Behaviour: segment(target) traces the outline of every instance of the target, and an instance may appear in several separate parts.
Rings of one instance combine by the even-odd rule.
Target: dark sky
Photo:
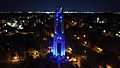
[[[119,11],[120,9],[120,0],[63,0],[62,3],[63,6],[65,11]],[[54,11],[56,6],[56,1],[58,0],[0,0],[0,11]]]

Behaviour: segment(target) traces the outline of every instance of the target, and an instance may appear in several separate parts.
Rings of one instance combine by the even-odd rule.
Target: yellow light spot
[[[17,57],[16,55],[14,58],[15,60],[19,58]]]
[[[51,37],[54,37],[54,34],[52,32]]]
[[[20,59],[18,55],[14,56],[9,58],[9,62],[16,63],[20,62]]]
[[[38,53],[34,52],[33,55],[36,55]]]
[[[69,47],[68,50],[72,51],[72,48]]]
[[[76,57],[75,59],[74,57],[73,61],[77,61]]]
[[[99,46],[97,46],[92,49],[98,53],[102,53],[103,49],[98,47]]]
[[[106,67],[108,68],[112,68],[112,66],[107,64]]]
[[[75,38],[77,35],[74,35]]]
[[[80,38],[81,37],[77,37],[78,41]]]
[[[102,52],[103,50],[104,49],[98,48],[97,47],[98,52]]]
[[[13,25],[9,22],[7,22],[7,25],[9,26]]]
[[[76,58],[72,58],[68,61],[72,61],[76,62],[78,60]]]
[[[33,50],[32,53],[32,55],[34,59],[39,57],[39,52],[37,50]]]
[[[87,44],[87,42],[84,42],[84,44]]]
[[[86,35],[83,35],[83,37],[86,37]]]
[[[68,53],[72,54],[72,48],[68,47],[67,50]]]
[[[69,50],[66,51],[71,54],[72,52]]]
[[[119,34],[116,34],[117,37]]]

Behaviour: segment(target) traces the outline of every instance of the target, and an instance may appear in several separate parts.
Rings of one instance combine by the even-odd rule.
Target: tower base
[[[69,62],[69,59],[67,59],[67,56],[63,56],[57,55],[59,56],[52,56],[50,57],[50,61],[56,63],[64,63]]]

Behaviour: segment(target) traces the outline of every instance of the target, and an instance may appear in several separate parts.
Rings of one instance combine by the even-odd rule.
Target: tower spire
[[[62,4],[62,0],[57,0],[57,6],[61,6]]]

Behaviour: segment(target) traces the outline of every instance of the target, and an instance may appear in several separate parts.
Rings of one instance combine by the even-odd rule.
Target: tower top
[[[61,6],[62,4],[62,0],[57,0],[57,6]]]

